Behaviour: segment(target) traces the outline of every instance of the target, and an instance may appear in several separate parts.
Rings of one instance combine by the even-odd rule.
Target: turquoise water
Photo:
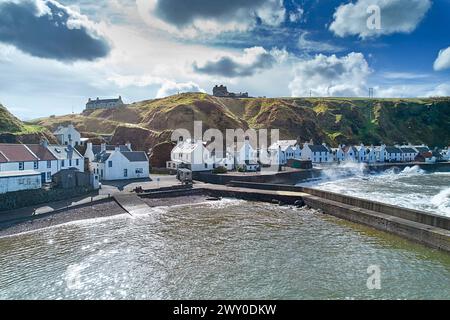
[[[450,255],[435,251],[386,234],[339,220],[310,210],[225,199],[220,202],[168,208],[154,208],[147,214],[133,218],[125,216],[79,222],[0,239],[0,299],[159,299],[322,299],[450,299]],[[374,264],[381,269],[381,290],[368,290],[367,285],[367,268]]]

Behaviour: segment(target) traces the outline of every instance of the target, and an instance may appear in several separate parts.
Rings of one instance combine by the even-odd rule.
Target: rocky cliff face
[[[199,93],[188,93],[160,99],[138,102],[119,109],[85,111],[82,115],[46,118],[37,120],[33,123],[53,130],[58,125],[72,122],[81,132],[92,135],[112,134],[114,143],[122,143],[129,141],[139,149],[147,150],[170,140],[171,131],[178,128],[184,128],[192,131],[194,120],[203,122],[203,129],[216,128],[223,130],[241,128],[245,130],[249,128],[280,129],[282,139],[299,139],[305,141],[313,140],[317,143],[325,142],[333,146],[343,143],[389,144],[409,142],[417,144],[424,143],[434,146],[450,145],[450,98],[411,99],[307,98],[280,98],[270,99],[262,98],[238,99],[218,98]]]

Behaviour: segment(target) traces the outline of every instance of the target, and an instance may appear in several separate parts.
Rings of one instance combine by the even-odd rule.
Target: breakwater
[[[277,201],[288,204],[306,205],[314,209],[320,209],[326,213],[343,219],[362,224],[384,231],[389,232],[426,245],[430,247],[450,252],[450,218],[410,209],[402,208],[373,201],[308,188],[270,184],[262,184],[234,181],[228,186],[202,186],[207,193],[217,196],[230,196],[247,200],[270,201]]]

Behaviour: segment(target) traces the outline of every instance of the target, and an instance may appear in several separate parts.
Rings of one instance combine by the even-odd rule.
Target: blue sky
[[[210,92],[214,84],[224,83],[233,91],[247,91],[254,96],[367,96],[368,88],[373,87],[377,97],[450,96],[450,36],[447,31],[450,17],[450,0],[229,0],[225,2],[210,0],[0,0],[0,102],[23,119],[81,111],[88,98],[121,96],[128,102],[162,97],[179,92],[196,91]],[[380,24],[376,29],[367,27],[367,20],[375,17],[372,5],[379,9]]]

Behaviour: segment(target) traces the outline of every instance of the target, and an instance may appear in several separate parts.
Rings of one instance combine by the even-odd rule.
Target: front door
[[[46,183],[46,173],[41,173],[41,183],[44,184]]]

